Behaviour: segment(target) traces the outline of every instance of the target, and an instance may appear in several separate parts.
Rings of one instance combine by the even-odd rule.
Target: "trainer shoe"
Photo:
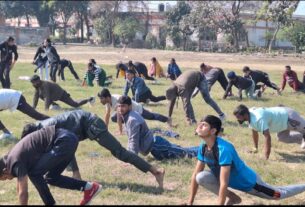
[[[303,138],[302,140],[301,149],[305,149],[305,140]]]
[[[223,122],[226,120],[226,116],[223,112],[223,114],[219,115],[220,120]]]
[[[99,184],[95,182],[93,182],[92,185],[91,189],[87,190],[84,191],[84,198],[81,200],[80,205],[89,205],[93,198],[102,190],[102,186]]]
[[[89,101],[90,105],[93,105],[95,102],[95,97],[90,97]]]

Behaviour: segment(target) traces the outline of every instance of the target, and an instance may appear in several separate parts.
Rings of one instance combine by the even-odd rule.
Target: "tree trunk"
[[[239,52],[239,43],[238,38],[237,31],[234,31],[233,34],[234,46],[237,52],[238,50]]]
[[[276,38],[278,32],[280,28],[279,24],[277,24],[277,27],[269,44],[269,54],[270,54],[272,50],[272,46]]]
[[[87,32],[86,30],[87,34],[87,41],[91,40],[90,39],[89,33],[90,33],[89,21],[89,17],[88,17],[87,13],[85,13],[84,18],[85,18],[86,28]]]
[[[30,25],[30,18],[28,14],[26,14],[26,17],[27,23],[26,27],[29,27]]]
[[[66,32],[67,28],[67,24],[68,23],[64,22],[64,33],[63,44],[66,45],[66,36],[67,30]]]
[[[186,44],[187,40],[186,36],[184,37],[183,38],[183,51],[187,50],[186,49]]]
[[[83,26],[84,22],[84,20],[83,22],[84,17],[81,13],[80,16],[80,25],[81,35],[80,42],[83,43],[84,39],[84,24]]]

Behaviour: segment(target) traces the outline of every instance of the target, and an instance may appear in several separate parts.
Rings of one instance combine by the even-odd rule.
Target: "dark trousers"
[[[70,95],[70,93],[69,95],[66,91],[59,100],[67,104],[68,105],[76,108],[81,106],[89,102],[90,100],[91,99],[86,99],[79,101],[78,102],[73,100]]]
[[[143,108],[143,111],[141,115],[144,119],[151,120],[156,120],[162,122],[166,122],[168,121],[168,117],[165,116],[160,114],[151,112],[146,110],[146,109]],[[117,122],[117,113],[116,113],[112,115],[111,119],[113,122]]]
[[[56,73],[58,69],[58,62],[54,62],[56,63],[50,63],[50,79],[54,82],[56,82]]]
[[[143,172],[148,172],[152,166],[147,162],[143,159],[134,153],[131,152],[125,149],[115,137],[107,130],[107,126],[105,124],[103,120],[96,116],[92,123],[88,123],[89,125],[87,132],[89,139],[97,141],[100,145],[110,151],[113,156],[122,161],[133,165],[137,168]],[[71,161],[71,166],[73,171],[78,170],[77,163],[75,159]]]
[[[70,71],[73,75],[76,80],[79,80],[79,77],[74,68],[71,61],[68,61],[68,65],[67,66],[62,64],[61,65],[60,70],[59,68],[58,76],[60,75],[62,80],[65,80],[64,73],[64,68],[67,67],[68,67]]]
[[[63,174],[62,173],[73,157],[76,151],[78,144],[78,139],[76,135],[64,129],[57,129],[56,138],[52,147],[49,151],[43,154],[40,159],[34,167],[29,173],[29,177],[31,181],[37,190],[45,205],[54,205],[55,201],[49,189],[48,184],[62,188],[73,190],[83,191],[87,182],[60,175]]]
[[[143,102],[145,103],[147,99],[149,99],[153,102],[160,102],[158,101],[166,100],[166,97],[164,96],[157,96],[157,97],[152,94],[151,90],[148,90],[148,91],[141,95],[140,94],[139,101],[139,102]]]
[[[10,88],[10,68],[11,64],[7,62],[1,62],[0,65],[0,79],[2,86],[2,88]]]
[[[275,90],[278,90],[278,86],[270,81],[269,77],[268,76],[266,77],[265,78],[263,82],[265,85]]]
[[[147,69],[145,68],[146,69],[142,68],[139,68],[141,69],[136,68],[137,71],[140,76],[142,76],[147,80],[156,80],[154,78],[149,76],[148,73]]]
[[[49,118],[49,116],[42,114],[37,111],[26,102],[26,100],[23,95],[21,95],[17,108],[20,111],[25,114],[26,114],[36,120],[44,120]]]

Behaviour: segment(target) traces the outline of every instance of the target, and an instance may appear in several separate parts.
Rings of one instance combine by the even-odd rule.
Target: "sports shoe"
[[[220,120],[223,122],[226,120],[226,116],[223,112],[223,114],[219,115]]]
[[[304,139],[302,140],[301,149],[305,149],[305,140]]]
[[[81,200],[80,205],[89,205],[93,198],[102,190],[102,186],[95,182],[93,182],[92,185],[91,189],[87,190],[84,191],[84,198]]]
[[[89,101],[90,105],[93,105],[95,102],[95,97],[90,97]]]

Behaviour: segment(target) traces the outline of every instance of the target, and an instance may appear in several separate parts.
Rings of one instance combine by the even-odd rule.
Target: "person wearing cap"
[[[139,77],[136,76],[134,70],[128,70],[126,74],[126,83],[123,94],[126,95],[128,94],[129,90],[130,89],[131,89],[133,97],[133,101],[134,100],[139,103],[142,102],[147,103],[149,100],[153,102],[158,102],[163,100],[167,100],[165,96],[154,96],[151,91],[146,85],[143,79]]]
[[[286,66],[285,67],[285,72],[283,73],[282,84],[280,91],[282,92],[284,89],[286,85],[286,81],[290,87],[296,92],[301,92],[305,93],[305,82],[304,84],[299,81],[297,75],[297,73],[291,69],[292,68],[288,65]]]
[[[60,57],[57,52],[57,51],[53,45],[52,47],[52,43],[50,38],[48,38],[44,40],[44,46],[46,55],[48,59],[48,61],[50,65],[50,79],[54,82],[56,82],[56,73],[58,69],[58,65],[60,61]]]
[[[197,157],[198,147],[191,147],[185,148],[171,143],[162,137],[160,136],[154,136],[152,132],[149,129],[145,121],[141,115],[137,112],[132,110],[132,100],[127,96],[121,96],[118,101],[117,113],[122,117],[125,125],[128,138],[128,150],[136,154],[140,153],[145,156],[151,153],[154,158],[158,160],[169,159],[177,159],[186,157],[189,158]]]
[[[2,88],[10,88],[11,84],[10,77],[10,72],[13,68],[18,58],[18,56],[17,47],[15,43],[15,39],[11,36],[9,36],[7,40],[0,44],[0,51],[1,55],[0,66],[0,79],[2,86]],[[13,58],[14,55],[14,60]]]
[[[109,125],[110,113],[112,109],[114,113],[111,117],[111,120],[118,123],[119,127],[119,134],[122,135],[123,133],[122,124],[122,120],[121,118],[116,111],[118,105],[118,101],[121,96],[122,95],[116,94],[111,94],[109,90],[105,88],[97,94],[100,99],[101,104],[105,105],[106,107],[105,119],[104,119],[107,126],[108,127]],[[151,112],[145,109],[141,104],[136,102],[132,100],[132,110],[138,112],[144,119],[151,120],[156,120],[164,123],[168,123],[169,127],[173,127],[171,118],[169,118],[161,114]]]
[[[233,144],[218,135],[222,125],[221,120],[217,117],[210,115],[208,115],[201,120],[196,129],[197,134],[201,138],[203,142],[199,147],[196,166],[193,172],[191,179],[189,199],[186,204],[189,205],[193,205],[198,189],[199,185],[203,187],[210,192],[218,196],[218,205],[231,205],[240,203],[243,200],[229,188],[240,191],[251,195],[270,200],[278,200],[287,198],[303,192],[305,191],[305,184],[291,185],[278,187],[265,183],[258,174],[243,161],[239,156]],[[205,169],[206,164],[210,170]]]
[[[48,68],[49,64],[48,59],[45,52],[45,47],[43,43],[42,44],[42,45],[38,47],[34,57],[33,63],[31,63],[37,66],[37,67],[34,72],[36,72],[38,68],[39,72],[39,75],[42,80],[44,76],[44,80],[49,80],[49,75]]]
[[[255,85],[254,81],[240,76],[236,75],[234,71],[229,71],[231,72],[228,72],[227,76],[229,80],[229,83],[224,94],[223,99],[226,99],[233,85],[237,88],[238,88],[238,92],[239,100],[240,102],[242,99],[242,93],[243,89],[245,91],[245,95],[251,99],[255,99],[258,97],[260,97],[261,93],[258,89],[256,93],[255,90]]]
[[[248,66],[244,66],[243,69],[244,77],[250,79],[254,81],[255,85],[255,90],[260,89],[262,94],[267,86],[275,90],[280,94],[280,90],[278,86],[270,81],[269,76],[268,74],[262,71],[258,70],[251,70]],[[263,86],[257,84],[260,82],[264,84]]]
[[[258,143],[259,137],[258,132],[263,133],[265,140],[265,145],[264,150],[265,158],[268,159],[270,155],[271,149],[271,133],[277,133],[278,141],[286,143],[301,143],[301,149],[305,149],[305,119],[299,115],[300,114],[293,109],[288,107],[255,107],[249,108],[246,106],[241,104],[235,108],[233,113],[240,125],[245,122],[249,122],[249,126],[252,130],[252,135],[254,146],[253,152],[257,153],[258,147]]]
[[[55,205],[56,203],[49,189],[48,184],[61,188],[72,190],[76,190],[84,192],[84,196],[80,203],[81,206],[87,204],[102,190],[102,186],[96,182],[88,182],[75,179],[62,175],[62,173],[66,167],[73,158],[78,146],[78,139],[76,135],[70,131],[52,126],[47,127],[39,130],[27,135],[14,146],[4,157],[0,159],[0,180],[10,180],[17,177],[17,192],[20,205],[28,205],[29,196],[28,193],[28,177],[37,190],[42,200],[45,205]]]
[[[183,103],[183,107],[186,115],[187,121],[189,125],[196,123],[196,121],[193,109],[191,102],[191,98],[194,91],[197,86],[205,102],[211,106],[218,114],[223,121],[225,118],[225,114],[221,110],[217,104],[210,96],[206,79],[202,72],[199,71],[187,70],[180,75],[172,84],[166,91],[166,98],[170,101],[169,104],[168,116],[171,117],[173,112],[173,110],[177,97],[181,97]]]
[[[52,82],[40,80],[40,78],[37,74],[31,77],[31,82],[34,88],[35,88],[35,92],[33,100],[33,108],[36,108],[38,101],[39,98],[45,101],[45,110],[47,111],[52,103],[56,105],[54,102],[59,100],[65,103],[70,106],[75,107],[79,107],[89,102],[94,102],[94,97],[90,97],[90,98],[79,101],[75,101],[71,98],[69,93],[68,93],[57,84]]]
[[[135,154],[130,152],[126,150],[114,136],[109,132],[105,123],[101,118],[94,114],[83,110],[74,110],[70,111],[56,115],[46,120],[39,122],[28,124],[24,126],[21,137],[24,137],[28,134],[38,130],[45,127],[54,125],[57,128],[62,128],[70,131],[74,133],[78,137],[79,141],[82,141],[88,139],[96,141],[99,145],[105,148],[110,151],[113,156],[122,161],[134,165],[138,169],[145,173],[150,172],[156,179],[158,183],[160,188],[163,188],[163,181],[165,172],[163,168],[158,168],[150,164],[140,157]],[[73,177],[81,179],[79,169],[75,157],[70,163],[73,173]]]
[[[127,65],[128,66],[128,70],[133,70],[137,77],[142,77],[147,80],[152,80],[152,81],[156,80],[154,78],[149,76],[148,73],[148,72],[147,68],[145,64],[140,62],[136,62],[134,63],[130,60]]]
[[[43,120],[49,118],[49,116],[40,113],[30,106],[27,102],[25,98],[20,91],[18,91],[11,89],[0,89],[0,111],[6,110],[15,111],[16,109],[29,116],[36,120]],[[12,133],[5,127],[1,121],[0,122],[0,130],[2,130],[4,134],[2,135],[5,137],[9,137]]]
[[[163,74],[163,69],[155,57],[154,56],[151,60],[150,68],[149,73],[148,71],[149,76],[159,78],[165,77],[164,72]]]
[[[174,58],[172,58],[168,66],[167,73],[167,78],[169,78],[174,81],[175,80],[181,75],[181,71]]]
[[[200,69],[203,74],[204,74],[208,84],[209,90],[210,91],[212,86],[214,85],[216,81],[218,81],[223,89],[225,91],[228,85],[228,80],[227,80],[225,75],[222,69],[221,68],[213,67],[204,63],[203,62],[200,66]],[[230,90],[229,95],[233,94],[232,93]]]

